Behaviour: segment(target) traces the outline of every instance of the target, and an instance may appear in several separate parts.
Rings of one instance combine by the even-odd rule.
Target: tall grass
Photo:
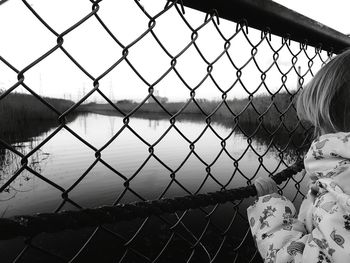
[[[255,97],[250,101],[247,99],[241,99],[227,100],[226,103],[218,107],[221,102],[204,100],[202,99],[196,100],[197,106],[193,101],[178,115],[197,114],[195,115],[209,116],[214,120],[218,120],[244,123],[256,124],[262,122],[266,125],[272,127],[280,125],[281,120],[288,128],[292,128],[299,122],[294,107],[292,106],[293,102],[290,95],[286,93],[275,94],[272,100],[271,96],[264,95]],[[119,114],[113,107],[108,104],[100,104],[90,103],[80,107],[81,112],[82,111],[111,114]],[[136,112],[136,114],[166,114],[164,110],[156,103],[144,103]],[[185,104],[185,102],[171,102],[169,103],[162,103],[163,107],[171,114],[176,114]],[[138,106],[137,103],[129,101],[116,102],[117,107],[126,114],[130,112]]]
[[[49,129],[49,128],[57,126],[58,122],[57,121],[58,115],[32,95],[17,93],[11,93],[4,98],[0,100],[0,138],[6,141],[11,142],[17,141],[35,136]],[[72,105],[73,105],[73,102],[68,100],[49,98],[43,98],[60,112],[62,112]]]
[[[302,127],[300,124],[294,106],[293,96],[287,93],[280,93],[272,97],[267,95],[256,96],[250,100],[248,98],[242,99],[227,100],[226,103],[220,105],[221,101],[211,101],[200,99],[196,100],[197,105],[192,100],[183,111],[177,115],[177,118],[189,119],[193,119],[205,121],[205,118],[210,117],[211,121],[217,122],[243,133],[248,136],[252,136],[263,144],[270,145],[271,143],[281,149],[288,147],[291,153],[291,156],[295,156],[295,149],[298,153],[298,148],[310,142],[305,140],[307,133],[304,127],[308,130],[311,126],[304,122]],[[169,116],[156,102],[143,104],[133,115],[134,116],[149,118],[169,119]],[[80,111],[91,112],[110,115],[121,115],[111,105],[90,103],[80,107]],[[184,106],[187,102],[169,102],[161,104],[171,115],[178,113]],[[138,103],[124,100],[116,103],[115,105],[126,114],[138,107]]]

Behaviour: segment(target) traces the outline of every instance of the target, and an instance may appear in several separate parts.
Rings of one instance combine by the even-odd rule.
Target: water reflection
[[[23,170],[17,179],[12,182],[4,191],[0,193],[0,201],[7,201],[11,199],[15,198],[18,193],[25,193],[33,190],[35,186],[35,176],[27,170]],[[19,171],[21,167],[21,157],[15,153],[7,149],[0,149],[0,185],[3,185],[15,175],[17,171]],[[28,166],[37,173],[41,173],[43,168],[50,154],[42,151],[42,149],[40,149],[28,158]],[[35,140],[22,143],[17,143],[12,145],[19,153],[25,154],[26,150],[31,150],[35,148],[39,140]]]
[[[81,207],[92,207],[111,204],[116,201],[121,202],[139,201],[141,197],[147,199],[152,199],[221,190],[222,187],[232,188],[246,185],[247,178],[252,178],[257,174],[262,175],[285,168],[278,156],[279,152],[275,147],[268,148],[263,139],[249,141],[242,133],[232,132],[232,127],[224,123],[213,123],[208,127],[204,121],[196,119],[178,119],[174,128],[167,119],[130,118],[129,127],[124,127],[123,118],[116,116],[108,116],[93,114],[79,115],[75,120],[68,124],[69,128],[94,147],[100,150],[113,136],[118,135],[101,153],[101,161],[96,162],[95,151],[67,131],[63,129],[31,156],[28,164],[32,169],[66,190],[71,189],[68,194],[69,198]],[[58,208],[65,209],[76,209],[68,202],[62,202],[62,192],[26,170],[24,170],[20,175],[1,196],[0,211],[6,211],[6,216],[21,214],[31,214],[35,212],[51,212]],[[20,167],[20,157],[10,151],[2,149],[0,153],[1,184],[7,181]],[[29,152],[47,137],[53,130],[25,142],[14,144],[24,154]],[[289,154],[282,155],[286,163],[294,162],[293,148]],[[86,176],[75,187],[75,183],[86,172]],[[220,138],[226,138],[224,150]],[[263,156],[263,161],[259,163],[257,154]],[[125,181],[129,182],[129,189],[125,191]]]
[[[155,131],[159,125],[159,120],[155,120],[149,119],[149,122],[148,127],[153,128]]]

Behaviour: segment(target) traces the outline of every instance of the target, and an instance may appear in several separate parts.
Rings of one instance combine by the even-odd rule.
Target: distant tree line
[[[282,123],[289,129],[293,129],[299,122],[295,107],[295,96],[287,93],[278,93],[273,96],[267,95],[261,95],[250,98],[227,100],[223,103],[220,101],[215,101],[203,99],[196,99],[192,101],[184,108],[186,102],[162,102],[161,106],[154,102],[150,103],[146,103],[139,107],[135,114],[148,114],[152,115],[159,114],[169,116],[176,114],[180,117],[187,114],[195,114],[217,120],[245,123],[256,125],[260,123],[270,127],[278,127]],[[118,113],[110,104],[102,104],[90,103],[81,106],[79,110],[83,111],[103,113],[104,112],[113,112],[117,115]],[[126,114],[132,111],[140,105],[130,100],[119,100],[115,105]]]

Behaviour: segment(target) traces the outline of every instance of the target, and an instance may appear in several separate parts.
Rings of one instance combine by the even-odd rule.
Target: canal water
[[[247,185],[247,180],[255,175],[266,176],[269,171],[281,170],[285,168],[275,147],[269,147],[260,139],[247,140],[246,136],[236,131],[232,132],[232,126],[215,122],[208,127],[204,121],[196,118],[177,120],[176,127],[171,127],[169,120],[163,119],[131,118],[129,124],[130,128],[124,128],[123,119],[118,116],[108,116],[96,114],[84,114],[77,117],[67,126],[96,149],[101,149],[101,161],[97,162],[80,182],[68,194],[69,198],[81,207],[94,207],[102,205],[109,205],[115,202],[124,203],[146,199],[157,199],[163,197],[171,197],[219,190],[223,187],[233,188]],[[44,177],[65,189],[69,189],[96,160],[95,151],[72,135],[69,131],[63,129],[30,156],[28,165]],[[64,210],[77,208],[68,202],[62,204],[61,191],[26,170],[24,170],[7,190],[0,194],[0,213],[5,217],[22,214],[31,214],[39,212],[52,212],[59,208]],[[19,169],[21,160],[19,156],[7,150],[1,150],[0,158],[1,185],[5,182]],[[55,129],[51,129],[44,133],[13,145],[17,150],[25,154],[36,148]],[[296,159],[286,153],[283,161],[290,164]],[[224,150],[220,139],[228,137]],[[106,147],[106,143],[116,134],[120,134]],[[129,180],[129,190],[125,191],[125,180]],[[150,156],[149,145],[153,145],[153,155]],[[194,152],[190,148],[190,142],[194,142]],[[261,164],[257,154],[263,156]],[[290,190],[296,192],[293,184]]]

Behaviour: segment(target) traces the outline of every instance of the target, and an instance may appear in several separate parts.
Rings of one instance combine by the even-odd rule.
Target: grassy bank
[[[272,143],[281,149],[287,148],[291,156],[295,156],[297,148],[304,144],[304,140],[306,133],[304,129],[298,123],[298,119],[289,94],[286,93],[276,94],[272,101],[271,96],[257,96],[253,98],[251,102],[247,99],[242,99],[230,100],[215,111],[220,102],[202,100],[198,100],[199,108],[195,103],[191,102],[177,118],[180,119],[192,119],[199,120],[204,122],[206,117],[212,114],[211,120],[227,127],[233,128],[237,131],[253,137],[264,145],[269,145]],[[138,117],[156,119],[169,119],[169,115],[156,103],[145,103],[132,115]],[[79,107],[79,111],[89,112],[107,115],[122,115],[109,104],[101,104],[91,103]],[[116,103],[116,106],[123,112],[127,114],[137,107],[138,103],[123,100]],[[162,104],[170,114],[175,114],[184,106],[185,102],[179,102],[175,103],[168,102]],[[297,128],[291,135],[288,130],[293,130],[296,126]],[[283,125],[280,124],[283,119]],[[310,127],[305,123],[306,127]],[[257,126],[262,123],[263,125]]]
[[[0,138],[10,143],[11,142],[21,141],[38,135],[43,132],[53,127],[57,126],[57,114],[42,103],[38,99],[31,95],[16,93],[11,93],[1,100],[0,101]],[[62,112],[73,104],[73,102],[68,100],[49,98],[43,98],[59,111]]]
[[[257,96],[253,98],[251,102],[247,99],[241,99],[229,100],[218,109],[211,117],[214,120],[220,120],[224,122],[228,121],[234,124],[235,116],[238,116],[238,121],[241,123],[245,123],[256,124],[262,121],[266,125],[270,127],[277,127],[281,121],[289,128],[295,127],[298,122],[296,112],[292,106],[291,108],[291,98],[289,94],[286,93],[276,94],[276,95],[272,101],[270,96]],[[192,102],[186,107],[180,115],[197,115],[201,118],[208,116],[214,112],[220,102],[203,100],[197,100],[199,107],[194,103]],[[89,103],[91,104],[82,105],[79,109],[80,111],[97,113],[111,115],[120,115],[110,104],[103,104]],[[135,114],[135,116],[140,115],[159,115],[170,116],[156,103],[146,103],[139,108]],[[117,107],[126,114],[130,112],[139,105],[138,103],[127,101],[121,101],[116,103]],[[175,114],[184,106],[185,102],[169,102],[163,104],[164,108],[171,114]],[[281,118],[281,112],[283,115]]]

